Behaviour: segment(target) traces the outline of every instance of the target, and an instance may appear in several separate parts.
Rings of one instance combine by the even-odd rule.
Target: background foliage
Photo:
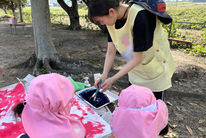
[[[163,25],[167,33],[170,32],[170,37],[189,41],[192,41],[193,43],[194,44],[190,45],[182,43],[172,42],[171,48],[177,48],[183,50],[188,53],[191,54],[198,56],[202,56],[206,57],[206,8],[206,3],[202,3],[182,2],[174,2],[172,3],[167,3],[167,12],[171,15],[173,19],[173,23],[171,28],[171,24],[169,25]],[[50,7],[51,17],[50,15],[52,24],[56,24],[69,25],[70,23],[69,18],[65,11],[61,8],[53,7],[51,9]],[[90,22],[89,21],[87,17],[87,6],[83,4],[79,4],[79,9],[80,23],[82,27],[82,29],[90,29],[94,30],[99,29],[98,27]],[[24,20],[27,24],[32,22],[31,15],[31,8],[29,7],[24,7],[23,10],[23,16]],[[12,16],[12,12],[10,9],[7,15],[1,9],[0,11],[0,17],[5,16],[13,17]],[[15,11],[18,13],[18,10]]]

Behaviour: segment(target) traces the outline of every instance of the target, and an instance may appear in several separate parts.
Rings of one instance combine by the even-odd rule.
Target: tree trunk
[[[3,9],[6,15],[8,13],[6,9]]]
[[[81,0],[88,6],[91,1],[92,0]]]
[[[66,12],[69,16],[70,18],[70,24],[69,29],[73,30],[77,30],[81,28],[79,20],[78,7],[77,0],[72,0],[72,7],[70,7],[63,1],[65,0],[57,0],[57,1],[60,5]]]
[[[58,60],[57,56],[57,52],[55,47],[52,41],[51,32],[51,27],[50,16],[48,0],[31,0],[32,18],[33,30],[34,34],[35,50],[35,55],[37,59],[37,61],[34,70],[34,74],[38,74],[38,68],[42,67],[41,66],[45,67],[46,70],[51,70],[50,66],[49,68],[49,63],[52,62],[54,62]]]
[[[20,17],[20,22],[23,22],[22,12],[21,1],[22,0],[18,0],[19,11]]]
[[[1,7],[5,13],[5,14],[9,13],[6,11],[8,10],[8,6],[6,5],[2,5]]]
[[[65,58],[58,55],[55,47],[52,41],[51,32],[51,27],[50,16],[48,0],[31,0],[32,20],[34,36],[35,47],[35,51],[27,61],[19,65],[19,66],[23,67],[21,66],[32,68],[30,67],[34,66],[33,75],[38,75],[43,73],[47,73],[56,72],[64,74],[70,73],[79,75],[82,71],[83,70],[88,70],[88,65],[86,64],[84,65],[78,61]],[[61,68],[64,72],[61,71],[56,71]],[[67,73],[65,73],[66,70]]]
[[[13,16],[16,17],[15,9],[11,9],[12,11]]]
[[[12,10],[12,13],[14,17],[16,17],[15,12],[15,7],[13,2],[11,1],[10,9]]]

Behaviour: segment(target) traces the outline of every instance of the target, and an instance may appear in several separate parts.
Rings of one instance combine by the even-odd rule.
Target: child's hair
[[[119,0],[91,0],[90,4],[88,6],[88,16],[91,21],[94,22],[93,17],[96,16],[104,16],[109,14],[109,9],[112,8],[117,9],[119,6]]]
[[[15,117],[21,117],[22,112],[24,108],[25,103],[20,103],[16,105],[13,109],[13,110]]]

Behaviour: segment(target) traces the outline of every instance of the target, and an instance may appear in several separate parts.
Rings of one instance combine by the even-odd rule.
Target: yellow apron
[[[154,33],[153,44],[151,48],[144,52],[143,51],[144,60],[132,70],[128,73],[130,83],[150,88],[153,92],[157,92],[165,90],[171,87],[171,78],[175,70],[175,64],[172,57],[168,40],[166,35],[157,17],[156,19],[156,27]],[[133,38],[132,34],[134,22],[137,15],[139,11],[144,10],[141,6],[134,4],[133,4],[130,9],[128,15],[127,20],[123,27],[119,29],[115,29],[115,25],[111,26],[107,26],[109,32],[113,42],[116,48],[120,53],[125,60],[128,61],[132,58],[133,50]]]

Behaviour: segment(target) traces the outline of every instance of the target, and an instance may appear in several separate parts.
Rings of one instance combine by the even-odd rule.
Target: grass
[[[173,17],[174,21],[176,21],[183,22],[183,21],[199,23],[206,23],[206,6],[206,2],[204,3],[200,3],[184,2],[178,2],[176,3],[167,3],[167,12]]]

